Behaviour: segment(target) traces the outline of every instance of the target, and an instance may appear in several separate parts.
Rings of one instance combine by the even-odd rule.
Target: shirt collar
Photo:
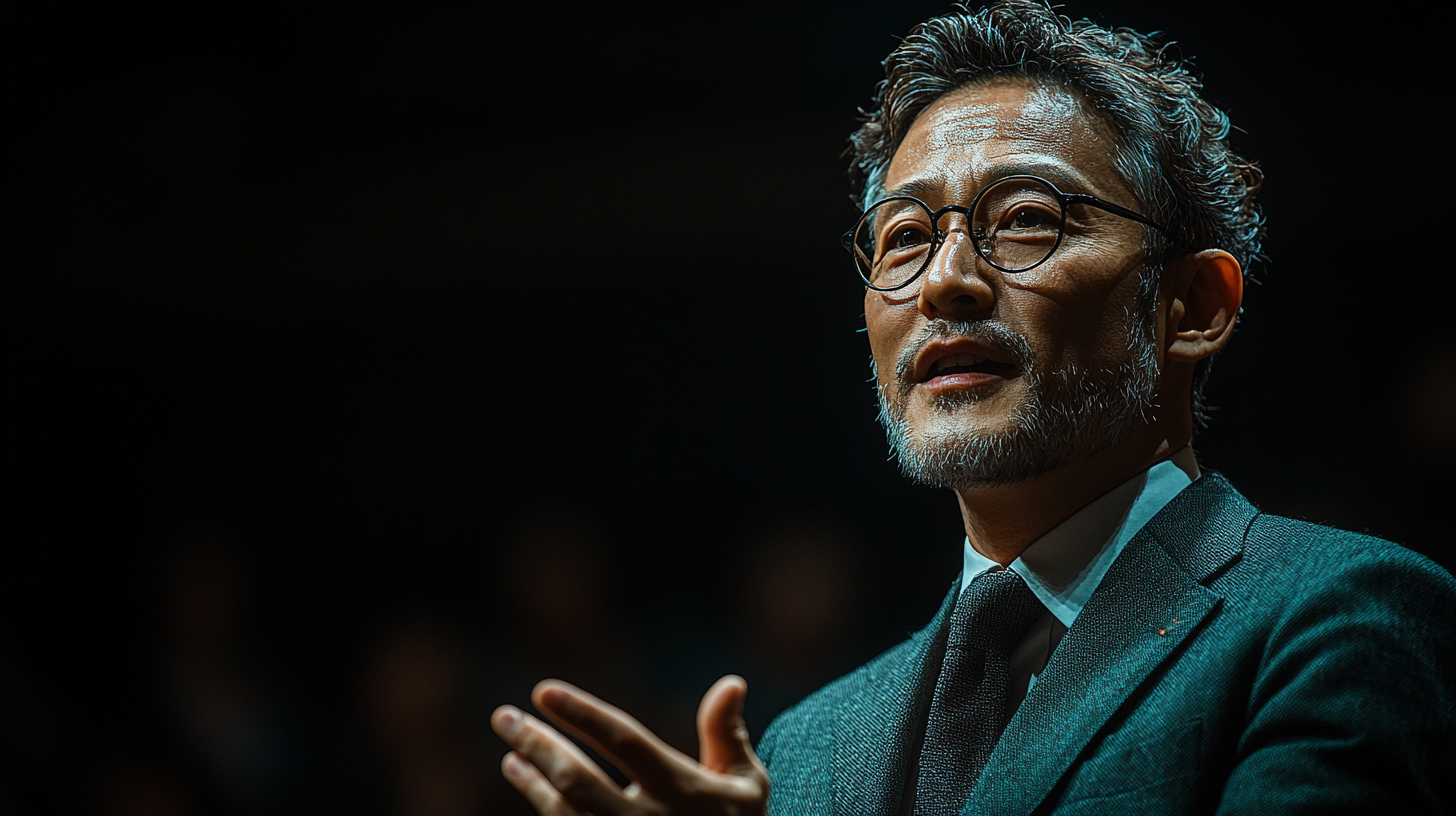
[[[1127,481],[1085,506],[1034,542],[1010,565],[1057,620],[1069,629],[1117,556],[1135,534],[1162,508],[1200,475],[1192,447],[1185,447],[1173,455]],[[967,538],[964,546],[962,592],[979,575],[1000,566],[974,549]]]

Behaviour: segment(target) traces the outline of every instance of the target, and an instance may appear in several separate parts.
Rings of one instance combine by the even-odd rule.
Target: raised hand
[[[543,816],[654,814],[730,814],[734,816],[765,815],[769,785],[766,772],[754,753],[741,715],[746,686],[744,679],[730,674],[717,681],[703,697],[696,715],[701,754],[699,762],[669,746],[631,716],[572,685],[556,680],[544,680],[533,689],[532,703],[559,726],[585,741],[633,781],[623,789],[569,740],[542,721],[512,706],[501,706],[492,715],[492,727],[513,749],[502,761],[503,774]]]

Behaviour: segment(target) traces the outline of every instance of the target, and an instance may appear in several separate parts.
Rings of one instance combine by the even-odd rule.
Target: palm
[[[633,781],[623,789],[577,747],[549,725],[506,705],[496,711],[492,719],[494,729],[513,749],[502,762],[505,775],[540,813],[557,816],[587,812],[599,814],[726,814],[747,816],[766,813],[768,778],[753,751],[741,715],[746,683],[732,675],[720,679],[704,696],[696,718],[702,754],[697,761],[668,745],[626,713],[571,685],[555,680],[542,681],[532,693],[533,704],[556,724],[586,742]]]

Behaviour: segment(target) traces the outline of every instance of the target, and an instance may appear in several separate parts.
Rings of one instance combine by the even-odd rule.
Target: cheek
[[[871,353],[874,360],[879,381],[883,384],[892,380],[899,355],[909,331],[913,330],[913,320],[906,309],[894,309],[885,304],[879,293],[868,290],[865,301],[866,334],[869,340]]]
[[[1073,365],[1079,368],[1104,368],[1118,365],[1129,355],[1129,328],[1138,324],[1129,314],[1136,304],[1140,269],[1109,269],[1106,275],[1075,275],[1063,267],[1046,270],[1039,280],[1019,280],[1012,284],[1016,291],[1007,298],[1017,300],[1019,308],[1005,310],[1016,315],[1014,329],[1024,332],[1036,348],[1039,361],[1043,367],[1061,370]],[[1078,272],[1091,272],[1089,265],[1078,267]]]
[[[1130,288],[1125,297],[1114,296],[1102,302],[1100,309],[1088,308],[1076,317],[1066,319],[1068,356],[1091,368],[1107,368],[1121,364],[1128,358],[1133,343],[1137,322],[1132,312],[1135,302],[1135,288]]]
[[[1125,246],[1115,241],[1092,241],[1068,236],[1048,261],[1028,272],[1004,276],[1003,280],[1008,289],[1023,291],[1068,306],[1074,303],[1100,300],[1109,301],[1132,279],[1134,286],[1142,267],[1141,252],[1128,252]]]

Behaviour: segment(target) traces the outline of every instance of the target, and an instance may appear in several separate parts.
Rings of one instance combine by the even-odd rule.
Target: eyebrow
[[[1012,163],[993,166],[984,178],[979,180],[981,187],[1010,176],[1027,175],[1045,178],[1067,193],[1081,193],[1090,192],[1092,187],[1087,178],[1075,169],[1061,163],[1045,162]],[[923,199],[944,193],[944,182],[934,177],[911,178],[892,189],[885,189],[881,197],[911,196]]]

